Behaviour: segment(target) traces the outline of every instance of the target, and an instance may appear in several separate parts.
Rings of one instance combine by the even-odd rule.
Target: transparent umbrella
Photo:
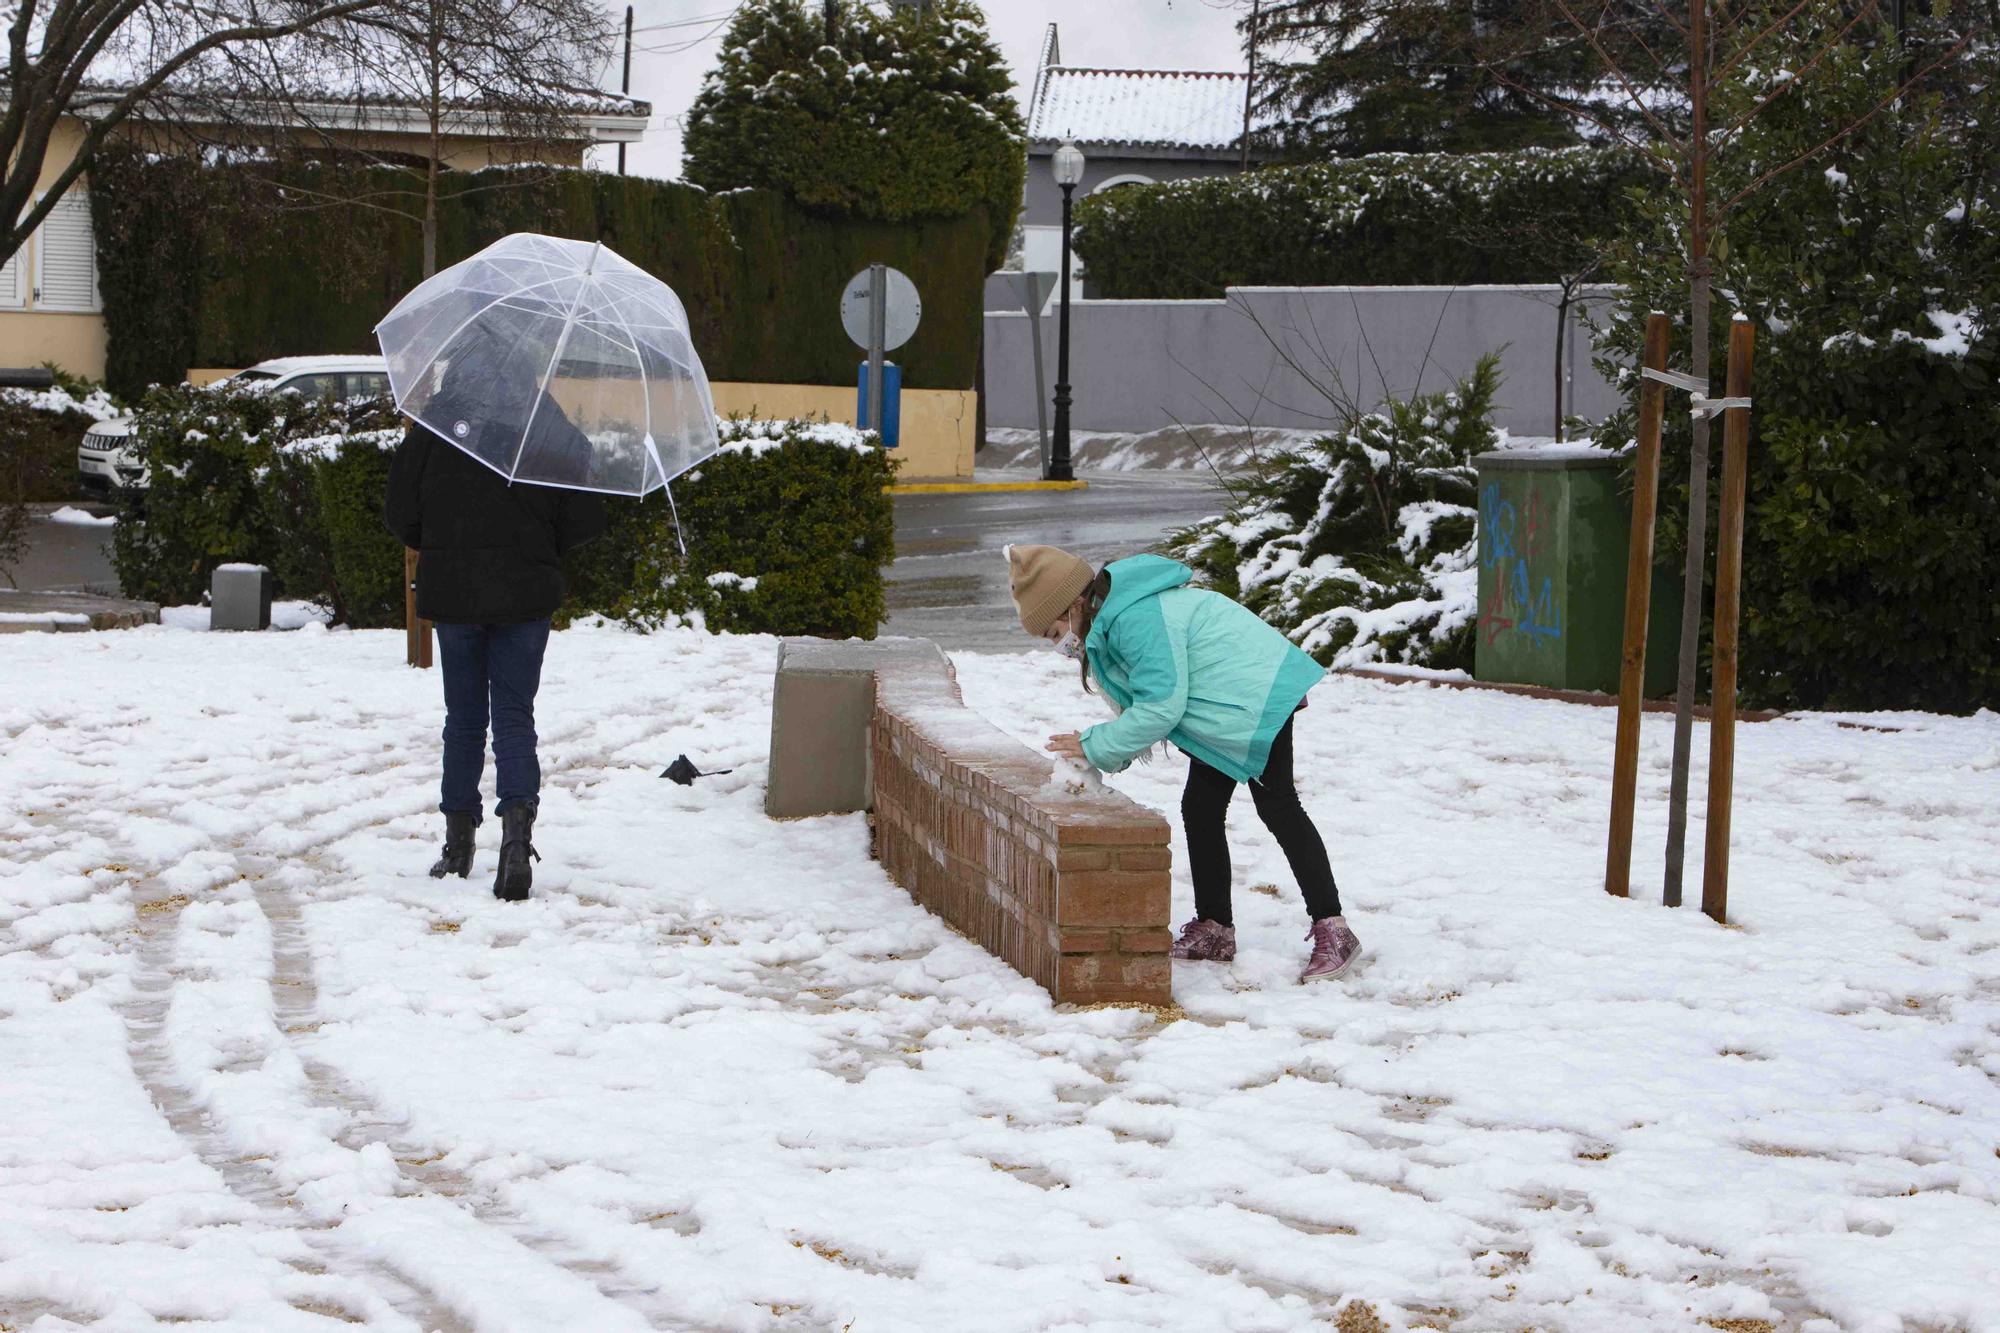
[[[522,233],[511,235],[416,286],[376,327],[398,409],[512,481],[639,496],[660,488],[716,451],[718,445],[712,397],[682,303],[666,284],[599,244]]]

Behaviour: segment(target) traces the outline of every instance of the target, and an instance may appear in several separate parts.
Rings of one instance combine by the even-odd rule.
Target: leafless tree
[[[0,13],[7,25],[7,64],[0,118],[0,262],[14,255],[91,166],[99,150],[134,119],[178,96],[199,92],[219,68],[218,58],[239,49],[313,33],[339,20],[357,20],[384,0],[13,0]],[[42,177],[60,125],[73,116],[81,127],[82,141],[71,160],[43,186]]]
[[[615,30],[607,11],[593,0],[380,0],[371,7],[290,42],[232,52],[241,86],[263,104],[286,107],[294,147],[301,142],[387,170],[389,181],[372,174],[364,187],[317,189],[286,180],[287,196],[308,206],[360,206],[407,216],[423,226],[423,275],[436,272],[438,188],[451,140],[474,139],[487,146],[491,160],[524,169],[509,180],[474,188],[505,189],[539,179],[530,168],[585,141],[581,116],[630,104],[596,87],[614,52]],[[423,118],[423,140],[414,154],[368,134],[370,110],[382,107],[415,108]]]

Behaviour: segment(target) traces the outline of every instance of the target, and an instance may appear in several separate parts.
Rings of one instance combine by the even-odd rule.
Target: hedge
[[[126,594],[175,605],[201,601],[217,564],[235,560],[266,564],[284,597],[319,602],[353,628],[400,626],[404,612],[401,549],[380,519],[389,463],[403,428],[388,399],[329,404],[223,385],[203,389],[182,385],[155,389],[138,412],[137,445],[151,470],[150,491],[131,496],[114,535],[114,563]],[[561,620],[598,612],[642,629],[695,619],[716,631],[872,637],[884,616],[882,569],[894,559],[892,502],[884,491],[895,466],[868,434],[824,423],[733,421],[722,423],[723,450],[674,485],[687,554],[681,555],[668,498],[611,498],[609,532],[570,557],[571,594]]]
[[[924,297],[924,322],[896,356],[908,388],[969,388],[976,375],[990,221],[982,209],[954,218],[889,223],[831,217],[806,210],[767,190],[710,194],[692,185],[577,170],[500,168],[444,176],[439,212],[439,261],[446,266],[515,231],[598,239],[669,283],[687,306],[704,366],[714,380],[843,385],[854,382],[859,353],[841,327],[837,305],[846,281],[873,261],[908,272]],[[421,276],[421,226],[413,217],[351,204],[305,205],[407,187],[407,180],[383,168],[256,164],[213,166],[116,150],[101,156],[91,178],[100,280],[109,337],[107,380],[134,398],[154,383],[176,383],[193,367],[240,367],[283,354],[374,353],[373,325]]]
[[[1486,154],[1379,155],[1146,186],[1126,186],[1082,200],[1077,210],[1076,246],[1096,293],[1109,299],[1219,298],[1231,286],[1344,285],[1462,285],[1553,281],[1588,269],[1633,209],[1632,187],[1654,182],[1653,170],[1629,150],[1582,148]]]

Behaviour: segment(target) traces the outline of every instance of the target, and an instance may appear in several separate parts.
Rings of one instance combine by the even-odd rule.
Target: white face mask
[[[1054,645],[1056,652],[1073,661],[1082,661],[1085,655],[1083,643],[1074,631],[1067,631]]]

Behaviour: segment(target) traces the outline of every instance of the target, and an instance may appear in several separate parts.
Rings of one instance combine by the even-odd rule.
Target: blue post
[[[883,365],[884,402],[880,428],[884,448],[896,448],[899,444],[900,412],[900,368],[893,362],[885,361]],[[860,362],[858,383],[857,422],[865,429],[875,425],[870,414],[868,361]]]

